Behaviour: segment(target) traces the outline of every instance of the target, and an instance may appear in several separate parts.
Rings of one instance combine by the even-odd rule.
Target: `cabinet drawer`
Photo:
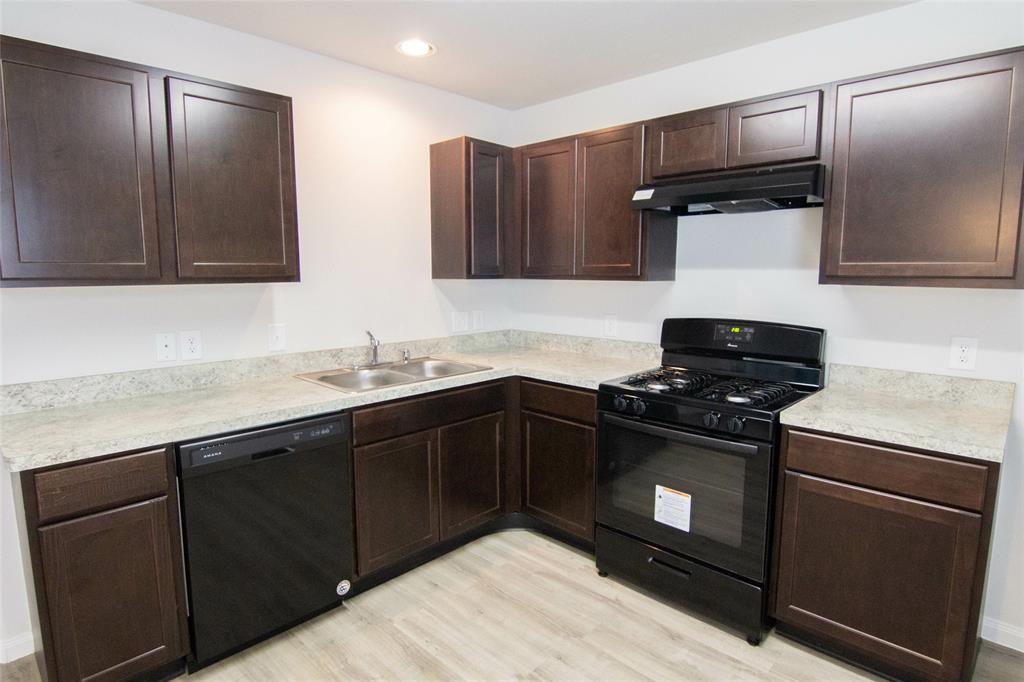
[[[838,438],[790,430],[786,447],[786,468],[890,492],[976,511],[983,510],[989,469],[984,466],[918,454],[902,450],[854,442]]]
[[[40,525],[166,494],[168,486],[166,450],[149,451],[42,472],[34,475],[37,505],[38,521]]]
[[[591,425],[596,424],[596,394],[592,392],[560,387],[524,380],[521,383],[521,405],[523,409],[533,410]]]
[[[353,411],[353,443],[357,446],[424,430],[504,410],[505,397],[504,382],[494,382],[390,403]]]

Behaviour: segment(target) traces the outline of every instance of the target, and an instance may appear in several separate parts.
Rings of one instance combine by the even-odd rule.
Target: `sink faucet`
[[[378,356],[380,344],[381,343],[368,329],[366,332],[369,338],[371,357],[371,365],[378,365]]]

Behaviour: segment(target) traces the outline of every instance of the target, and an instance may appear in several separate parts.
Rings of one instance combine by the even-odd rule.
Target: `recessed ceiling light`
[[[412,57],[424,57],[432,55],[436,52],[436,47],[432,44],[417,38],[412,38],[397,43],[395,47],[397,51],[404,55]]]

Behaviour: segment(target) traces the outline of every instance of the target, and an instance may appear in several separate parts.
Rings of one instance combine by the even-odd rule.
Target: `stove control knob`
[[[739,417],[731,417],[726,424],[727,430],[732,433],[739,433],[744,430],[745,422],[745,418]]]
[[[701,420],[704,426],[708,428],[714,428],[718,426],[720,421],[720,414],[716,412],[709,412],[703,415]]]
[[[631,408],[632,413],[637,416],[641,416],[646,412],[647,406],[645,402],[638,399],[633,401]]]
[[[616,411],[620,412],[624,412],[627,410],[628,404],[626,400],[623,396],[619,395],[614,397],[613,403],[613,407]]]

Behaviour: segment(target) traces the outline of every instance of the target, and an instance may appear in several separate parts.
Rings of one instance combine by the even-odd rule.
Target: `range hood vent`
[[[681,216],[715,213],[743,213],[815,206],[823,203],[824,164],[817,163],[803,165],[698,175],[662,184],[642,186],[635,191],[631,208],[669,210]]]

